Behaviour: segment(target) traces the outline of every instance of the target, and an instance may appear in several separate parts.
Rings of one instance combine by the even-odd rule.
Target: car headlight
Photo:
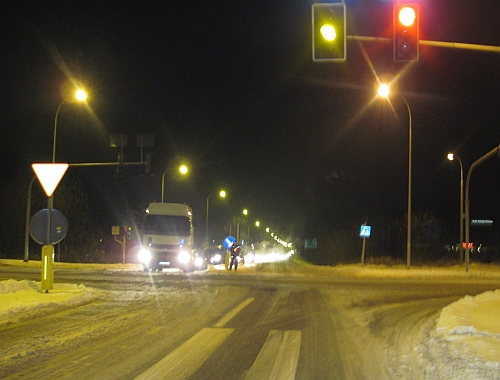
[[[212,259],[213,262],[217,262],[221,261],[221,257],[222,258],[220,254],[215,254]]]
[[[191,260],[191,255],[186,251],[180,251],[178,255],[178,258],[179,262],[185,264],[190,262]]]
[[[203,257],[196,257],[194,261],[195,266],[199,267],[203,266],[204,262],[204,261]]]
[[[147,264],[150,262],[152,256],[149,250],[148,250],[144,248],[140,250],[138,254],[138,258],[140,262]]]

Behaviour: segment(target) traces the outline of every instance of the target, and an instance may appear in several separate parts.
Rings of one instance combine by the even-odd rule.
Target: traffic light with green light
[[[393,38],[394,44],[394,60],[399,61],[414,61],[418,60],[419,54],[419,30],[418,26],[419,20],[418,4],[412,3],[396,3],[394,6],[394,34]]]
[[[312,5],[312,57],[314,62],[324,62],[345,61],[346,57],[346,9],[344,3],[318,3]]]

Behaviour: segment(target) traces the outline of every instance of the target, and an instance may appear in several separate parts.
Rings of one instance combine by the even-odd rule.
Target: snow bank
[[[0,325],[22,321],[57,311],[65,308],[77,306],[90,301],[94,298],[94,291],[82,285],[70,284],[54,284],[53,289],[46,293],[41,291],[40,283],[26,280],[19,281],[13,280],[0,281]]]
[[[500,324],[498,318],[500,314],[500,290],[486,292],[473,297],[467,296],[449,305],[442,310],[434,328],[430,333],[430,340],[428,338],[416,347],[416,353],[419,359],[420,365],[424,370],[426,379],[442,379],[487,380],[500,379]]]

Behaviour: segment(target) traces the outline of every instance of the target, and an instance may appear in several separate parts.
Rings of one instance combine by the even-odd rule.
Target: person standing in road
[[[238,255],[239,257],[241,250],[241,245],[240,247],[239,243],[236,242],[231,246],[230,251],[231,258],[230,263],[229,270],[233,270],[232,269],[234,263],[235,272],[237,270],[238,266]]]

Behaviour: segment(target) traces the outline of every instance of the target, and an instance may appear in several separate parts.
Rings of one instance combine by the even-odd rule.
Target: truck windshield
[[[154,215],[150,214],[145,217],[143,228],[143,232],[147,234],[154,234],[176,236],[190,236],[190,222],[188,217],[181,216],[161,215]]]

